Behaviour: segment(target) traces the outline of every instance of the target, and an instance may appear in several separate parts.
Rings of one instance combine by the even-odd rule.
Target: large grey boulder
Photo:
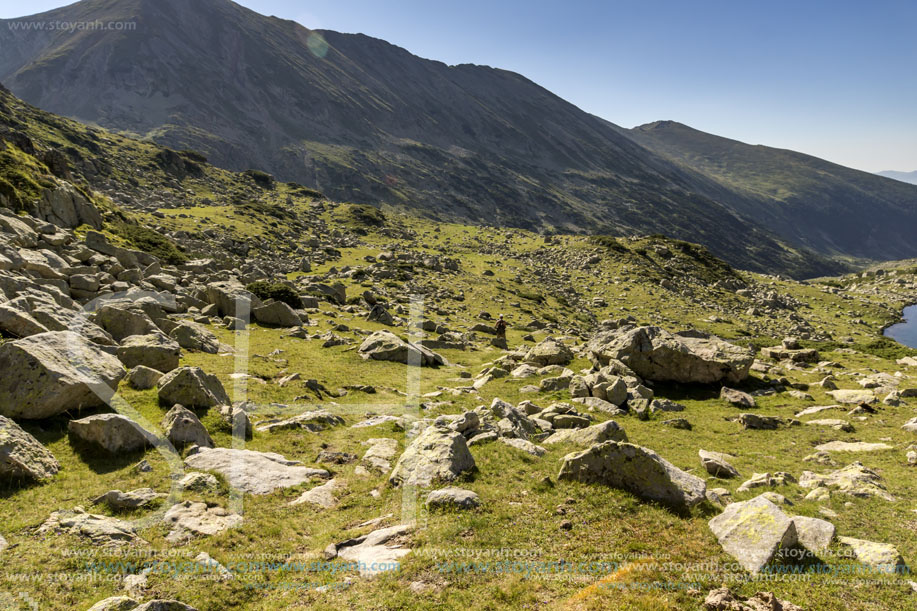
[[[188,467],[198,470],[221,473],[230,485],[245,493],[261,495],[270,493],[277,489],[295,486],[316,478],[329,478],[331,473],[322,469],[307,468],[298,461],[289,460],[278,454],[226,448],[200,448],[197,452],[187,457],[184,462]]]
[[[797,538],[799,545],[813,552],[817,552],[822,551],[828,548],[833,540],[836,532],[835,526],[831,523],[822,519],[803,516],[794,516],[792,519],[794,523],[797,534]]]
[[[144,335],[131,335],[123,340],[117,350],[117,357],[127,369],[143,366],[163,372],[169,372],[178,367],[180,358],[180,349],[179,344],[157,330],[155,333]]]
[[[397,362],[407,364],[433,367],[447,364],[445,359],[438,354],[420,345],[414,344],[403,340],[390,331],[383,330],[375,332],[365,339],[359,347],[358,352],[364,359],[368,359]]]
[[[137,451],[156,444],[157,438],[128,417],[118,414],[109,413],[90,416],[82,419],[70,421],[68,425],[68,433],[72,441],[78,442],[95,446],[113,454],[132,452]]]
[[[709,527],[725,551],[738,561],[745,569],[753,573],[761,571],[764,567],[778,559],[779,551],[797,545],[797,534],[794,522],[776,505],[762,495],[748,501],[728,504],[722,513],[709,521]]]
[[[560,341],[550,337],[543,340],[531,348],[526,354],[524,360],[526,363],[542,367],[550,365],[567,365],[574,357],[572,350]]]
[[[41,481],[52,477],[60,470],[60,465],[50,451],[13,421],[0,415],[0,482],[9,482],[23,479]]]
[[[262,325],[282,327],[298,327],[302,325],[302,320],[288,304],[279,301],[275,301],[266,305],[254,309],[252,313],[256,321]]]
[[[217,354],[220,350],[220,343],[216,335],[197,324],[182,321],[173,329],[169,332],[169,337],[176,341],[180,347],[189,350],[202,352],[212,354]]]
[[[138,390],[146,390],[155,387],[158,382],[162,377],[163,373],[157,370],[142,365],[132,368],[128,373],[126,379],[127,384],[132,388]]]
[[[100,229],[102,225],[102,218],[100,213],[90,201],[76,188],[71,184],[63,180],[58,180],[55,187],[44,189],[41,194],[41,198],[34,201],[29,211],[31,215],[60,227],[69,228],[75,228],[81,225],[88,225],[95,229]]]
[[[693,506],[705,499],[706,485],[702,479],[680,470],[651,450],[625,442],[606,441],[583,451],[567,454],[564,459],[557,479],[593,483],[599,483],[629,491],[642,498],[677,506]]]
[[[724,381],[737,384],[746,378],[754,357],[751,350],[734,345],[715,336],[694,332],[683,334],[674,334],[655,326],[627,327],[617,330],[600,332],[591,339],[588,345],[589,357],[597,367],[603,367],[616,360],[621,362],[643,378],[655,381],[671,381],[685,383],[714,383]]]
[[[117,358],[107,353],[81,336],[71,332],[47,332],[0,345],[0,408],[0,415],[28,419],[44,419],[67,411],[106,405],[103,397],[111,397],[126,372]]]
[[[838,542],[852,549],[857,560],[882,572],[891,573],[900,572],[900,567],[904,566],[904,562],[900,553],[894,546],[850,537],[839,537]]]
[[[170,405],[178,404],[195,408],[207,408],[219,405],[227,405],[231,402],[222,384],[215,375],[205,373],[200,367],[182,367],[173,370],[162,377],[157,383],[159,400]]]
[[[429,508],[443,508],[474,509],[480,505],[480,498],[475,492],[455,487],[449,487],[432,491],[426,496],[425,505]]]
[[[205,427],[194,413],[181,405],[176,404],[163,417],[161,425],[166,436],[173,445],[180,448],[189,445],[196,445],[209,448],[215,447],[213,441]]]
[[[411,485],[419,487],[430,487],[440,481],[452,481],[461,474],[473,470],[476,466],[465,439],[459,432],[436,426],[429,426],[408,446],[397,462],[389,478],[391,485]]]
[[[116,341],[120,342],[131,335],[146,335],[160,332],[160,330],[148,315],[134,303],[120,303],[104,305],[91,315],[91,320],[110,334]]]
[[[221,316],[239,317],[247,311],[248,313],[262,305],[260,299],[246,289],[239,283],[235,281],[221,281],[208,284],[205,290],[208,301],[217,306],[218,311]]]

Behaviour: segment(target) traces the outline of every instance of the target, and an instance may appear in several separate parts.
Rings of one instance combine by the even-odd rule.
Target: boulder
[[[524,360],[526,363],[540,367],[551,365],[566,365],[572,361],[574,357],[573,352],[559,340],[550,337],[543,340],[531,348],[525,355]]]
[[[68,425],[68,433],[72,443],[74,441],[95,446],[113,454],[135,452],[156,444],[157,440],[156,436],[144,429],[138,424],[126,416],[108,413],[90,416],[82,419],[70,421]]]
[[[182,367],[173,370],[161,378],[157,385],[159,400],[170,405],[178,404],[194,408],[207,408],[219,405],[232,404],[222,384],[215,375],[205,373],[200,367]]]
[[[454,487],[449,487],[431,491],[426,498],[425,505],[429,508],[442,508],[473,509],[480,506],[480,499],[478,495],[472,491]]]
[[[23,480],[32,480],[39,481],[51,478],[59,471],[60,465],[50,451],[41,444],[31,435],[16,424],[13,420],[0,415],[0,482],[7,484],[14,481]]]
[[[169,337],[177,342],[180,347],[187,350],[196,351],[212,354],[217,354],[220,350],[220,343],[216,335],[196,324],[183,321],[170,331]]]
[[[539,457],[546,453],[546,449],[531,442],[525,439],[501,437],[500,440],[504,444],[534,456]]]
[[[643,378],[655,381],[671,381],[685,383],[714,383],[719,382],[738,383],[746,378],[754,357],[750,350],[727,342],[715,336],[694,332],[683,334],[673,334],[658,327],[648,326],[644,327],[625,327],[621,329],[601,332],[592,338],[588,345],[589,357],[597,367],[603,367],[616,360],[621,362]]]
[[[397,570],[400,566],[399,559],[410,553],[410,549],[406,546],[405,539],[413,530],[413,525],[398,525],[374,531],[368,535],[349,540],[330,547],[332,554],[326,554],[354,564],[359,567],[361,577],[372,577],[387,571]]]
[[[145,390],[154,388],[162,377],[164,373],[146,366],[141,365],[133,368],[127,373],[126,380],[127,384],[132,388],[136,390]]]
[[[724,400],[734,406],[747,409],[755,408],[756,404],[754,398],[749,394],[742,391],[724,386],[721,388],[720,399]]]
[[[88,611],[134,611],[139,605],[138,601],[126,596],[115,596],[101,600],[88,609]]]
[[[796,478],[787,472],[778,471],[773,473],[768,472],[762,473],[754,473],[750,479],[744,482],[737,488],[736,492],[745,492],[756,488],[765,487],[772,487],[782,486],[796,482]]]
[[[699,478],[680,470],[651,450],[625,442],[606,441],[583,451],[567,454],[564,459],[557,479],[578,481],[588,483],[599,483],[629,491],[642,498],[676,506],[692,506],[704,500],[706,487],[705,482]]]
[[[118,303],[116,304],[104,305],[100,308],[90,317],[92,321],[111,335],[119,343],[129,336],[159,333],[159,329],[149,316],[134,303]]]
[[[144,366],[163,372],[168,372],[178,368],[180,357],[180,345],[159,331],[155,333],[144,335],[133,335],[125,338],[117,349],[117,357],[125,367],[130,368]]]
[[[372,438],[362,443],[370,446],[363,456],[362,461],[363,466],[369,469],[381,472],[388,472],[391,468],[391,462],[396,456],[398,443],[396,439],[386,438]]]
[[[32,317],[29,313],[13,307],[9,304],[0,304],[0,332],[8,336],[22,338],[47,332],[50,330]]]
[[[401,484],[420,487],[429,487],[438,481],[451,481],[457,478],[460,474],[471,471],[475,468],[475,461],[468,448],[464,437],[458,432],[435,426],[429,426],[408,446],[397,462],[389,478],[391,484],[397,486]]]
[[[831,391],[826,393],[839,403],[846,404],[859,404],[864,403],[868,404],[877,402],[876,394],[871,390],[851,390],[844,389]]]
[[[216,490],[220,487],[217,479],[214,475],[207,473],[189,472],[178,481],[178,486],[181,490],[185,490],[197,492],[204,492]]]
[[[913,432],[917,433],[917,416],[907,421],[901,428],[906,431]]]
[[[275,301],[266,305],[255,308],[252,313],[255,320],[262,325],[282,327],[297,327],[302,325],[302,320],[290,306],[283,302]]]
[[[295,486],[316,478],[330,478],[330,473],[323,469],[306,468],[300,461],[289,460],[278,454],[226,448],[200,448],[197,452],[190,455],[184,461],[187,466],[194,469],[220,473],[230,485],[244,493],[261,495],[270,493],[277,489]]]
[[[0,415],[17,418],[40,419],[51,417],[67,411],[104,406],[106,398],[113,394],[125,372],[118,360],[81,336],[71,332],[47,332],[0,345],[0,371],[5,372],[0,378]]]
[[[828,548],[833,540],[836,532],[835,526],[826,520],[803,516],[793,516],[792,520],[795,526],[799,545],[813,552],[819,552]]]
[[[304,494],[288,504],[292,506],[307,504],[320,509],[329,509],[334,507],[338,503],[337,494],[347,487],[343,480],[331,479],[326,482],[303,493]]]
[[[251,405],[247,402],[241,403],[234,405],[222,405],[218,408],[222,422],[230,431],[235,436],[241,436],[249,440],[253,434],[253,427],[249,416],[246,410],[246,406]]]
[[[745,430],[776,430],[783,422],[780,418],[747,413],[743,413],[734,419],[741,424]]]
[[[236,318],[248,313],[261,306],[261,300],[236,281],[221,281],[208,284],[205,291],[208,302],[215,305],[220,315]]]
[[[163,418],[161,424],[166,436],[175,447],[181,448],[187,445],[196,445],[208,448],[214,448],[213,441],[205,427],[194,413],[181,405],[175,404],[166,414]]]
[[[385,330],[375,332],[365,339],[358,349],[359,353],[364,359],[368,359],[397,362],[412,365],[428,366],[433,367],[447,364],[446,360],[441,356],[422,346],[404,341],[393,333]]]
[[[305,412],[291,418],[279,420],[267,420],[260,423],[256,428],[259,432],[269,432],[271,433],[286,430],[301,429],[313,432],[319,432],[331,427],[343,425],[345,421],[341,417],[333,414],[325,409]]]
[[[745,569],[753,573],[758,573],[766,566],[778,559],[780,550],[793,547],[797,544],[797,534],[794,523],[779,507],[762,495],[748,501],[728,504],[722,513],[709,521],[709,527],[725,551],[738,561]]]
[[[739,472],[728,462],[728,458],[734,458],[728,454],[699,450],[699,456],[702,464],[709,474],[715,477],[730,479],[739,476]]]
[[[549,445],[560,443],[568,443],[576,445],[593,445],[608,441],[627,441],[627,435],[613,419],[602,423],[579,429],[570,429],[558,430],[544,440],[544,444]]]

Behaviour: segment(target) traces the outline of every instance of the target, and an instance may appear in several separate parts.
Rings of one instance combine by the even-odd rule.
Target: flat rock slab
[[[799,480],[799,485],[804,488],[813,488],[826,487],[847,495],[862,498],[878,497],[888,501],[894,501],[895,497],[888,493],[885,489],[878,474],[867,468],[861,462],[855,462],[843,468],[825,475],[821,475],[808,471],[803,472]]]
[[[24,479],[39,481],[53,477],[60,469],[59,463],[47,448],[12,420],[0,415],[0,481],[6,482]]]
[[[329,478],[331,474],[327,470],[304,467],[301,462],[289,460],[279,454],[224,448],[201,448],[198,452],[187,457],[184,462],[188,467],[199,470],[218,472],[224,476],[231,486],[245,493],[252,494],[268,494],[278,489],[296,486],[317,477],[322,478]]]
[[[374,531],[368,535],[338,545],[336,549],[337,557],[342,560],[357,563],[361,576],[372,577],[387,571],[400,570],[400,564],[399,559],[410,553],[411,549],[407,547],[405,539],[414,530],[412,525],[398,525]]]
[[[114,518],[86,513],[80,506],[70,510],[54,511],[49,517],[38,529],[38,534],[61,533],[67,533],[89,539],[95,544],[105,546],[131,544],[147,544],[137,535],[135,527],[129,522]]]
[[[738,561],[745,569],[753,573],[760,572],[763,568],[777,559],[778,552],[782,549],[795,546],[797,542],[797,534],[794,523],[778,506],[761,495],[748,501],[728,504],[723,512],[709,521],[709,527],[725,551]]]
[[[817,451],[832,452],[870,452],[895,449],[891,446],[884,443],[850,442],[842,441],[832,441],[815,446]]]
[[[347,488],[345,482],[337,479],[332,479],[324,483],[303,493],[300,497],[288,504],[292,506],[306,504],[323,509],[329,509],[334,507],[338,503],[337,494]]]
[[[898,550],[892,545],[879,543],[848,537],[838,537],[839,542],[851,548],[855,553],[857,560],[878,570],[891,573],[898,567],[905,564]]]
[[[301,429],[313,432],[319,432],[328,428],[345,424],[344,420],[339,416],[334,415],[326,410],[316,410],[302,413],[291,418],[276,420],[264,421],[258,424],[254,429],[260,432],[276,432],[286,430]]]
[[[382,472],[388,472],[391,468],[391,462],[396,457],[398,444],[397,439],[385,438],[372,438],[362,443],[370,446],[362,458],[362,463],[366,468]]]
[[[135,509],[147,506],[151,504],[157,499],[167,496],[150,488],[144,488],[126,492],[119,490],[112,490],[92,500],[93,505],[105,503],[110,509],[114,510]]]
[[[500,440],[504,444],[534,456],[539,457],[543,456],[546,452],[545,448],[536,445],[528,440],[522,439],[501,437]]]
[[[839,403],[846,404],[874,403],[876,400],[876,396],[874,392],[870,390],[836,390],[826,393]]]
[[[702,479],[680,470],[651,450],[623,442],[607,441],[583,451],[567,454],[563,459],[558,479],[578,481],[586,483],[600,483],[629,491],[642,498],[673,505],[693,506],[705,499],[706,485]]]
[[[824,411],[836,409],[846,409],[839,405],[827,405],[825,406],[813,406],[800,411],[795,414],[797,418],[809,415],[820,413]]]
[[[826,427],[845,432],[853,432],[854,428],[848,421],[840,419],[817,419],[808,421],[803,424],[809,425]]]
[[[243,520],[241,515],[230,512],[222,507],[210,505],[200,502],[185,501],[172,506],[165,514],[163,520],[166,524],[170,525],[172,529],[166,539],[171,542],[182,542],[195,535],[208,536],[214,535],[242,524]]]

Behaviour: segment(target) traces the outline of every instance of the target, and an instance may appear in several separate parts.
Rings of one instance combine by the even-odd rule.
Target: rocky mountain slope
[[[85,0],[70,6],[0,25],[0,80],[27,101],[53,112],[148,137],[171,148],[200,150],[216,164],[236,171],[254,168],[318,189],[334,199],[420,212],[435,219],[534,229],[626,235],[657,233],[701,243],[738,268],[807,277],[844,271],[811,251],[883,259],[915,255],[913,243],[902,238],[913,226],[914,191],[896,192],[891,186],[867,197],[851,184],[812,186],[818,214],[786,217],[779,197],[721,181],[647,150],[617,127],[584,112],[519,75],[483,66],[450,66],[416,57],[386,42],[359,35],[307,30],[296,23],[262,16],[226,0]],[[39,31],[13,26],[27,22],[85,22],[135,22],[131,31]],[[865,213],[879,202],[896,212],[894,224],[880,225]]]
[[[326,199],[321,193],[256,172],[234,173],[214,167],[195,153],[181,153],[40,112],[4,92],[0,98],[0,525],[0,603],[11,608],[88,609],[466,608],[651,609],[909,608],[915,595],[906,568],[917,552],[914,528],[917,353],[878,335],[917,294],[917,269],[912,262],[806,283],[735,270],[698,245],[659,236],[613,239],[443,223]],[[495,336],[494,319],[501,313],[510,325],[505,339]]]
[[[914,243],[912,236],[917,227],[917,188],[795,152],[763,146],[755,146],[705,133],[673,121],[661,121],[637,127],[629,132],[634,139],[649,149],[687,168],[700,172],[732,191],[743,194],[743,200],[735,200],[731,203],[739,213],[796,244],[804,245],[819,252],[869,258],[882,251],[889,260],[911,257]]]

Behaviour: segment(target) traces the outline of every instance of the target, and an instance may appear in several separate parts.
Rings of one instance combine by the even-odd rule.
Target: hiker
[[[497,337],[505,340],[506,334],[507,324],[502,314],[500,314],[499,319],[494,326],[496,334]]]

